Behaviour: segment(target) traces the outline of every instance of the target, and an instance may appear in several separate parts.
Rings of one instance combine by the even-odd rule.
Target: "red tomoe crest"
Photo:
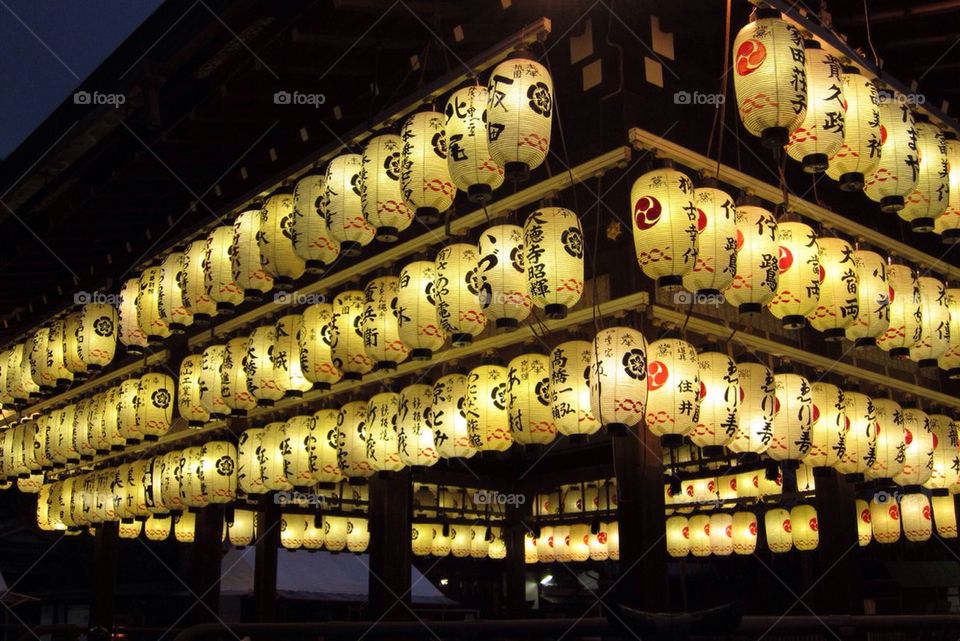
[[[889,300],[888,302],[892,304],[894,300],[894,290],[892,286],[891,286],[887,289],[889,289]]]
[[[706,387],[703,381],[700,382],[699,399],[704,399],[707,393]]]
[[[732,491],[736,491],[737,487],[737,481],[736,477],[730,477],[729,482],[729,487]]]
[[[707,225],[707,217],[704,211],[698,208],[697,207],[698,216],[697,225],[698,233],[702,233]]]
[[[685,539],[689,539],[689,527],[685,526],[682,530],[682,534]]]
[[[792,532],[792,525],[790,520],[786,518],[783,522],[783,527],[784,531],[789,533]]]
[[[932,434],[933,444],[933,449],[936,449],[938,445],[938,441],[936,433]]]
[[[750,74],[761,66],[766,57],[766,50],[764,45],[760,41],[753,39],[744,41],[737,50],[735,63],[738,75],[743,76]]]
[[[904,443],[909,446],[912,442],[913,438],[912,434],[908,429],[904,429]]]
[[[703,530],[705,534],[709,535],[710,531],[710,524],[709,522],[704,524]]]
[[[792,266],[794,259],[793,255],[789,248],[780,245],[779,250],[779,255],[778,266],[781,273],[785,272]]]
[[[929,521],[931,518],[931,510],[930,505],[925,505],[922,509],[922,514],[925,520]]]
[[[899,510],[897,505],[893,504],[888,508],[888,513],[891,518],[895,520],[899,520]]]
[[[645,230],[652,228],[660,219],[662,212],[662,207],[659,201],[653,196],[643,196],[637,200],[634,209],[635,223],[638,229]]]
[[[754,521],[750,523],[748,528],[751,534],[751,535],[756,536],[758,531],[758,526],[756,521]]]
[[[712,493],[715,491],[715,481],[713,480],[709,480],[708,483],[708,491]]]
[[[816,423],[818,420],[820,416],[820,412],[819,408],[816,404],[812,404],[812,423]]]
[[[825,269],[823,265],[819,265],[819,281],[822,285],[825,279]]]
[[[742,233],[738,228],[736,231],[736,250],[739,251],[742,247],[744,242],[744,238]]]
[[[775,396],[774,415],[778,414],[780,410],[780,403],[779,398]]]
[[[845,416],[844,415],[845,424],[844,431],[849,431],[851,423],[849,417]]]
[[[727,525],[725,529],[725,534],[728,538],[732,538],[732,525]]]
[[[880,124],[880,140],[881,146],[884,144],[887,138],[887,131],[884,125]]]
[[[692,497],[694,494],[694,489],[692,484],[688,485],[686,491],[687,495]]]
[[[656,390],[663,386],[667,381],[669,374],[667,366],[662,361],[655,361],[650,363],[648,369],[648,390]]]
[[[870,523],[871,519],[870,512],[868,508],[864,508],[862,511],[860,516],[862,521],[866,523]]]
[[[810,529],[815,532],[818,531],[818,521],[816,517],[810,519],[809,524]]]
[[[607,540],[607,533],[602,531],[597,534],[597,538],[598,542],[602,544],[606,544]]]

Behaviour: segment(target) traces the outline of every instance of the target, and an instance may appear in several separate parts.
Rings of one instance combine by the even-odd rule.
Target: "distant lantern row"
[[[665,512],[668,516],[674,514],[690,514],[697,510],[706,511],[736,507],[738,501],[751,500],[762,501],[772,499],[783,495],[783,474],[781,470],[775,477],[768,478],[763,469],[755,470],[735,471],[718,476],[701,477],[682,481],[678,492],[669,483],[664,485],[664,496]],[[812,468],[801,463],[795,471],[797,492],[808,493],[815,491],[815,485]]]
[[[422,556],[486,559],[497,560],[506,558],[506,546],[501,527],[478,524],[474,525],[434,523],[414,523],[411,529],[411,549],[415,556]]]
[[[590,524],[578,523],[568,525],[540,526],[539,531],[529,532],[525,535],[525,563],[530,564],[538,563],[599,561],[620,559],[620,544],[618,522],[613,521]]]
[[[896,212],[918,232],[936,231],[948,243],[960,242],[960,142],[953,131],[946,133],[912,110],[910,97],[889,90],[878,81],[867,80],[855,66],[844,64],[814,40],[805,40],[794,26],[784,21],[777,10],[759,8],[756,19],[741,29],[733,45],[734,83],[740,117],[746,129],[770,148],[786,147],[788,155],[801,163],[805,172],[825,172],[845,191],[862,191],[885,212]]]
[[[694,515],[689,517],[677,515],[666,518],[666,548],[670,557],[681,558],[691,555],[697,557],[739,555],[750,555],[756,552],[760,535],[757,515],[749,511],[738,511]],[[781,507],[770,508],[765,511],[763,521],[763,542],[771,552],[779,554],[795,549],[799,551],[811,551],[819,546],[819,526],[815,507],[801,502],[789,510]]]
[[[903,535],[908,542],[923,542],[930,539],[934,531],[940,538],[955,539],[958,535],[954,496],[934,493],[928,497],[925,493],[915,492],[908,493],[899,496],[881,491],[872,497],[869,502],[863,499],[856,499],[858,538],[860,546],[868,546],[872,540],[879,544],[890,544],[899,541]]]

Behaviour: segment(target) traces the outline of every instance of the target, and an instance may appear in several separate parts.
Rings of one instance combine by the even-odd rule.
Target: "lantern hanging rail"
[[[890,391],[904,392],[933,403],[960,410],[960,399],[950,395],[915,384],[900,380],[837,360],[822,356],[759,336],[738,331],[733,339],[738,343],[757,352],[774,356],[781,359],[805,365],[851,379],[880,386]],[[686,323],[688,331],[701,334],[710,334],[720,336],[729,334],[732,330],[725,325],[703,318],[658,305],[651,305],[651,313],[654,318],[679,325]]]
[[[617,147],[571,169],[487,204],[486,211],[481,208],[451,221],[450,226],[451,235],[463,234],[497,216],[530,204],[551,194],[568,188],[615,168],[624,168],[630,163],[631,153],[630,147]],[[288,300],[293,301],[322,293],[373,273],[385,264],[394,263],[450,239],[444,227],[437,227],[409,240],[389,246],[349,267],[329,273],[290,293]],[[190,348],[195,348],[216,338],[225,336],[293,306],[290,302],[280,304],[272,302],[235,316],[208,331],[192,336],[187,343]]]
[[[640,151],[654,151],[658,157],[672,160],[679,164],[746,191],[775,205],[783,204],[783,193],[780,187],[765,182],[731,167],[717,162],[697,152],[665,139],[641,128],[629,128],[628,139],[634,149]],[[913,263],[916,267],[927,268],[950,279],[960,279],[960,269],[938,258],[925,253],[897,240],[888,237],[875,230],[850,220],[842,215],[798,197],[791,195],[789,200],[790,210],[834,230],[841,232]]]
[[[665,505],[665,510],[673,514],[677,514],[679,510],[689,510],[690,514],[699,513],[723,512],[742,508],[748,510],[752,509],[760,511],[782,506],[791,502],[802,501],[815,498],[816,490],[804,490],[795,492],[787,492],[780,494],[773,494],[760,497],[717,498],[712,500],[677,503],[670,503]]]

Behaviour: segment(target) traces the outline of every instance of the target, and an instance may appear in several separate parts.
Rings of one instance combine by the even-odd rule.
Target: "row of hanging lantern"
[[[758,517],[753,511],[700,513],[690,516],[674,515],[666,519],[666,548],[669,555],[675,558],[683,558],[689,555],[696,557],[740,555],[751,555],[756,552],[761,530]],[[815,507],[805,503],[798,503],[789,510],[782,507],[773,507],[765,511],[763,517],[763,541],[771,553],[782,554],[794,549],[800,551],[813,551],[819,546],[819,528]]]
[[[22,407],[42,396],[64,389],[73,382],[94,374],[113,360],[116,350],[118,323],[117,311],[112,305],[102,302],[82,304],[74,311],[37,329],[27,340],[15,344],[0,352],[0,402],[3,406]]]
[[[556,490],[539,494],[535,498],[533,514],[534,518],[583,513],[597,511],[612,511],[617,509],[618,505],[617,483],[615,479],[607,479],[600,481],[582,483],[562,486]]]
[[[747,469],[749,470],[730,470],[719,476],[698,477],[681,481],[679,487],[667,483],[664,487],[664,499],[666,514],[689,514],[696,510],[707,511],[732,508],[739,504],[758,502],[778,502],[783,494],[783,474],[781,470],[775,475],[767,475],[764,470]],[[815,485],[811,466],[800,464],[795,471],[797,491],[806,495],[815,492]]]
[[[474,524],[425,523],[415,522],[411,529],[411,550],[415,556],[426,557],[424,556],[485,559],[498,560],[506,557],[506,545],[504,540],[502,527]]]
[[[560,563],[574,562],[616,560],[620,559],[619,530],[617,521],[595,521],[591,523],[575,523],[555,525],[545,525],[525,534],[524,543],[525,562],[528,564],[562,562]]]
[[[897,543],[902,537],[911,542],[926,542],[936,532],[937,536],[944,539],[954,539],[958,537],[955,496],[935,493],[910,492],[900,495],[879,491],[868,500],[859,497],[856,501],[856,515],[859,546],[864,547],[874,541],[879,544]]]
[[[755,19],[741,29],[733,45],[734,82],[739,114],[746,129],[770,148],[785,147],[788,155],[801,163],[804,171],[812,173],[826,172],[845,191],[862,191],[885,212],[895,212],[917,232],[937,232],[949,243],[960,241],[960,197],[952,193],[960,178],[950,160],[960,160],[960,147],[953,132],[947,134],[911,109],[909,97],[884,87],[882,82],[868,80],[853,66],[824,51],[819,42],[805,38],[774,9],[759,8]]]
[[[280,522],[280,538],[281,546],[288,550],[305,549],[313,551],[323,549],[334,553],[346,550],[355,553],[362,553],[366,551],[370,540],[369,522],[365,517],[292,513],[283,513]]]

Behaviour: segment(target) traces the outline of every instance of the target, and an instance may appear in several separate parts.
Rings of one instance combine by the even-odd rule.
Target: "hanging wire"
[[[877,69],[880,69],[880,61],[873,43],[872,38],[869,13],[867,0],[863,0],[865,26],[868,44],[871,50]]]
[[[570,159],[566,143],[562,120],[555,92],[553,98],[553,109],[563,153],[563,158],[570,181],[570,188],[572,192],[573,208],[574,212],[579,212],[576,189],[574,187],[575,182],[573,173],[570,164]],[[544,43],[540,42],[540,46],[543,51],[541,58],[545,61],[545,65],[551,77],[553,77],[553,73],[548,53]]]
[[[599,333],[600,329],[599,322],[600,317],[599,288],[597,274],[597,258],[599,251],[601,219],[601,215],[602,196],[603,176],[602,174],[597,177],[597,200],[595,205],[597,213],[595,223],[595,229],[593,246],[591,248],[591,257],[592,320],[594,327],[595,333]]]

